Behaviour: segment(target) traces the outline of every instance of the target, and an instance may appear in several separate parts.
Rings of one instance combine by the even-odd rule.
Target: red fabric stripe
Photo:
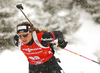
[[[55,36],[53,32],[49,32],[52,34],[53,38],[52,42],[55,40]]]

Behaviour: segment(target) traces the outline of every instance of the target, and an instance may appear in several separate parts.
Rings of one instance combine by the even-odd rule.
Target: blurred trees
[[[70,2],[73,0],[68,1],[70,0],[43,0],[43,1],[41,0],[37,0],[39,1],[41,2],[39,4],[42,2],[41,6],[39,5],[38,4],[36,5],[30,4],[30,8],[31,7],[35,9],[35,15],[36,13],[35,18],[34,20],[33,18],[33,21],[39,29],[45,29],[49,31],[58,30],[62,31],[64,34],[71,34],[77,30],[79,28],[80,24],[78,23],[79,17],[79,15],[78,8],[73,7],[72,9],[72,5],[71,7]],[[26,2],[27,5],[29,5],[29,2]],[[34,1],[38,1],[36,0],[34,0]]]
[[[82,9],[87,11],[88,12],[92,15],[95,22],[100,23],[100,14],[99,16],[100,9],[99,11],[100,1],[98,0],[93,1],[95,0],[0,0],[0,27],[1,25],[0,30],[1,30],[0,33],[0,47],[2,47],[6,45],[7,47],[8,48],[7,44],[8,45],[13,45],[12,40],[13,36],[14,36],[16,24],[23,21],[24,20],[26,20],[22,13],[14,6],[18,4],[18,3],[22,3],[23,6],[25,11],[24,11],[25,13],[32,22],[33,24],[34,22],[35,26],[42,30],[43,29],[45,29],[49,31],[58,30],[62,31],[64,35],[65,34],[69,34],[69,35],[74,33],[74,32],[78,30],[78,28],[82,25],[79,22],[80,14],[79,10],[80,12]],[[20,14],[20,18],[19,16]]]
[[[58,0],[60,1],[56,0],[45,0],[43,4],[44,4],[44,12],[47,12],[51,14],[51,16],[48,20],[50,21],[45,25],[47,29],[52,30],[56,29],[61,31],[66,34],[70,34],[76,31],[77,29],[80,25],[78,22],[79,18],[79,14],[76,7],[76,10],[75,7],[72,8],[73,5],[71,5],[72,0],[68,1],[70,0]],[[50,27],[48,27],[49,24]]]
[[[14,7],[10,5],[13,4],[13,0],[5,0],[7,1],[3,0],[0,0],[0,50],[2,50],[6,48],[7,49],[11,48],[9,47],[13,45],[12,40],[14,29],[14,25],[13,27],[14,23],[14,19],[13,21],[14,18],[13,18],[16,12],[17,11],[13,8]]]
[[[2,47],[3,46],[3,48],[7,46],[8,49],[8,44],[10,47],[13,43],[12,42],[12,37],[14,36],[10,34],[13,34],[15,30],[14,28],[15,26],[18,22],[18,21],[22,21],[24,16],[21,18],[19,18],[17,17],[18,13],[17,14],[18,10],[14,7],[16,4],[16,2],[21,2],[19,3],[25,4],[23,5],[27,7],[25,8],[24,9],[24,10],[28,8],[29,9],[28,13],[31,11],[33,11],[29,14],[27,14],[27,15],[36,26],[37,27],[40,29],[45,29],[49,31],[58,30],[62,31],[65,34],[71,34],[77,30],[79,28],[80,24],[78,22],[79,16],[79,12],[78,14],[77,8],[73,7],[73,4],[70,3],[74,0],[59,0],[61,1],[57,0],[29,0],[24,1],[22,0],[21,1],[15,0],[16,1],[10,0],[0,0],[1,7],[0,14],[0,22],[1,20],[0,24],[1,22],[0,26],[1,24],[0,31],[1,29],[0,33],[2,34],[0,37],[0,44],[1,42],[0,47]],[[6,45],[4,46],[2,45]],[[20,14],[20,11],[19,12]]]
[[[25,5],[24,11],[26,9],[30,9],[27,11],[28,13],[25,12],[26,14],[29,18],[35,25],[37,27],[40,29],[45,29],[49,31],[58,30],[62,31],[65,34],[71,34],[77,30],[79,28],[80,24],[78,22],[79,16],[78,12],[75,8],[74,6],[74,9],[70,3],[72,0],[68,1],[70,0],[59,0],[61,1],[57,0],[25,0],[27,1],[21,0],[0,0],[0,6],[1,4],[0,11],[0,27],[1,25],[0,30],[1,30],[0,33],[0,47],[1,47],[0,49],[9,48],[9,46],[13,45],[12,40],[13,37],[15,32],[15,29],[14,29],[17,23],[21,22],[19,21],[27,20],[22,18],[24,18],[23,14],[22,15],[23,17],[16,17],[19,16],[18,12],[21,13],[15,6],[16,5],[19,3],[22,3],[24,8]]]
[[[72,0],[46,0],[43,2],[44,6],[44,11],[46,11],[52,14],[54,14],[62,10],[63,9],[67,10],[72,8],[72,5],[70,5],[70,2],[72,2]]]
[[[71,3],[71,5],[75,6],[73,5],[78,6],[79,6],[83,9],[84,9],[88,12],[93,16],[93,19],[96,23],[100,23],[100,0],[73,0]]]

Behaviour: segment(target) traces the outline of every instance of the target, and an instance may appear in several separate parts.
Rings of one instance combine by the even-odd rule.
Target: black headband
[[[20,24],[18,25],[17,26],[17,33],[24,32],[28,32],[30,28],[30,24]]]

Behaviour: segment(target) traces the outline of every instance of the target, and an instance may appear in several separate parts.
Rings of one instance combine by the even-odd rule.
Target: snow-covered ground
[[[85,13],[84,11],[80,13],[82,14],[80,19],[80,23],[82,23],[82,25],[80,29],[70,37],[73,38],[77,41],[73,44],[68,44],[66,47],[66,49],[68,49],[78,53],[87,57],[96,61],[97,61],[97,57],[94,54],[95,51],[99,49],[100,49],[99,47],[100,43],[99,40],[100,42],[100,33],[99,35],[100,30],[100,26],[93,22],[91,17],[92,16],[87,13]],[[60,64],[63,69],[64,69],[65,73],[100,73],[100,65],[97,64],[93,62],[76,55],[69,52],[65,50],[59,50],[55,55],[55,56],[60,58],[61,59],[61,63]],[[18,49],[17,47],[13,47],[13,49],[17,49],[13,51],[7,50],[6,50],[1,54],[0,55],[0,73],[28,73],[28,62],[26,58],[20,50],[16,50]]]

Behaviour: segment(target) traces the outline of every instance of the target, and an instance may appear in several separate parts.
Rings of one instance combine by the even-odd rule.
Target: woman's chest
[[[21,46],[21,50],[26,56],[33,55],[37,55],[42,56],[50,54],[52,54],[51,48],[45,48],[45,49],[40,47],[35,44],[33,44],[30,46],[25,45]]]

